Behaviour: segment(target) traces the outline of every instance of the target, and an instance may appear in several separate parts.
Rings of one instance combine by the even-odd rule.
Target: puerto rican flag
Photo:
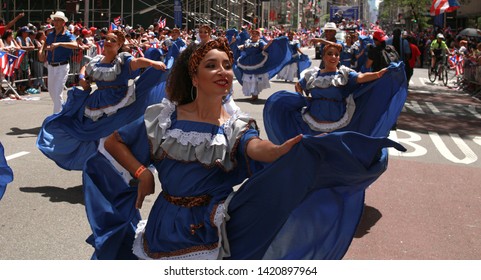
[[[151,42],[150,45],[151,48],[159,48],[160,46],[159,42]]]
[[[5,76],[13,76],[15,68],[14,69],[15,62],[17,59],[17,57],[13,55],[9,54],[7,54],[8,56],[8,62],[3,72]]]
[[[99,40],[99,41],[95,43],[97,50],[97,55],[99,55],[103,53],[104,49],[104,45],[105,41],[103,40]]]
[[[449,56],[448,62],[449,64],[451,69],[455,69],[456,75],[457,76],[461,74],[464,74],[464,60],[462,55],[454,52]]]
[[[109,31],[116,30],[118,29],[118,25],[117,25],[112,22],[110,24]]]
[[[20,63],[21,64],[26,53],[26,51],[21,49],[17,51],[17,58],[14,65],[14,68],[17,69],[20,67]]]
[[[432,3],[430,10],[430,15],[433,16],[439,15],[443,13],[449,12],[453,12],[454,11],[460,7],[460,5],[457,0],[433,0]]]
[[[3,72],[7,65],[8,61],[8,57],[6,52],[0,51],[0,70],[3,74]]]
[[[144,57],[144,54],[140,47],[134,47],[132,50],[132,55],[135,57]]]
[[[119,16],[113,19],[113,23],[117,26],[121,25],[122,22],[122,18]]]
[[[166,27],[166,18],[162,19],[161,16],[158,21],[159,28],[163,28],[162,29]]]

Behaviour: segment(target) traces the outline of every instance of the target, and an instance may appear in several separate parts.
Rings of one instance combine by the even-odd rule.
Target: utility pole
[[[239,22],[239,27],[240,29],[243,25],[244,8],[244,0],[240,0],[239,3],[240,3]]]
[[[90,0],[84,0],[84,26],[90,26],[89,20],[90,6],[89,8],[90,2]]]

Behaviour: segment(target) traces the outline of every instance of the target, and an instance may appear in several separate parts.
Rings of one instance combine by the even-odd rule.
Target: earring
[[[193,92],[194,90],[194,86],[191,87],[191,93],[190,91],[191,94],[191,98],[193,102],[195,100]]]

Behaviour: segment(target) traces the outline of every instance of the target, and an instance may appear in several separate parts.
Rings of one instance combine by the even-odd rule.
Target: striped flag
[[[103,53],[104,49],[104,45],[105,41],[104,40],[100,40],[95,43],[97,50],[97,55],[99,55]]]
[[[15,68],[14,69],[15,62],[17,58],[16,56],[10,54],[6,54],[8,55],[8,63],[3,72],[5,76],[13,76]]]
[[[159,28],[163,28],[162,29],[166,27],[166,18],[162,19],[161,16],[158,21],[159,27]]]
[[[460,7],[460,5],[457,0],[433,0],[432,3],[430,10],[430,15],[433,16],[439,15],[443,13],[449,12],[453,12],[454,11]]]
[[[138,47],[134,47],[132,50],[132,55],[135,57],[144,57],[144,54],[140,47],[136,46]]]
[[[0,51],[0,70],[3,74],[5,68],[7,65],[8,61],[8,57],[6,52]]]
[[[150,47],[153,48],[159,48],[160,47],[159,42],[150,42]]]
[[[121,25],[122,22],[122,18],[119,16],[113,19],[113,23],[117,26]]]
[[[20,67],[20,63],[21,64],[26,53],[26,51],[21,49],[17,51],[17,59],[15,61],[14,68],[17,69]]]
[[[109,27],[109,31],[116,30],[118,29],[118,25],[117,25],[112,22],[111,22]]]

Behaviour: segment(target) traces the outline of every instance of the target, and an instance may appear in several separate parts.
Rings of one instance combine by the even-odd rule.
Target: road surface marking
[[[6,156],[6,159],[7,161],[13,159],[29,154],[31,152],[27,152],[23,151],[9,156]]]

